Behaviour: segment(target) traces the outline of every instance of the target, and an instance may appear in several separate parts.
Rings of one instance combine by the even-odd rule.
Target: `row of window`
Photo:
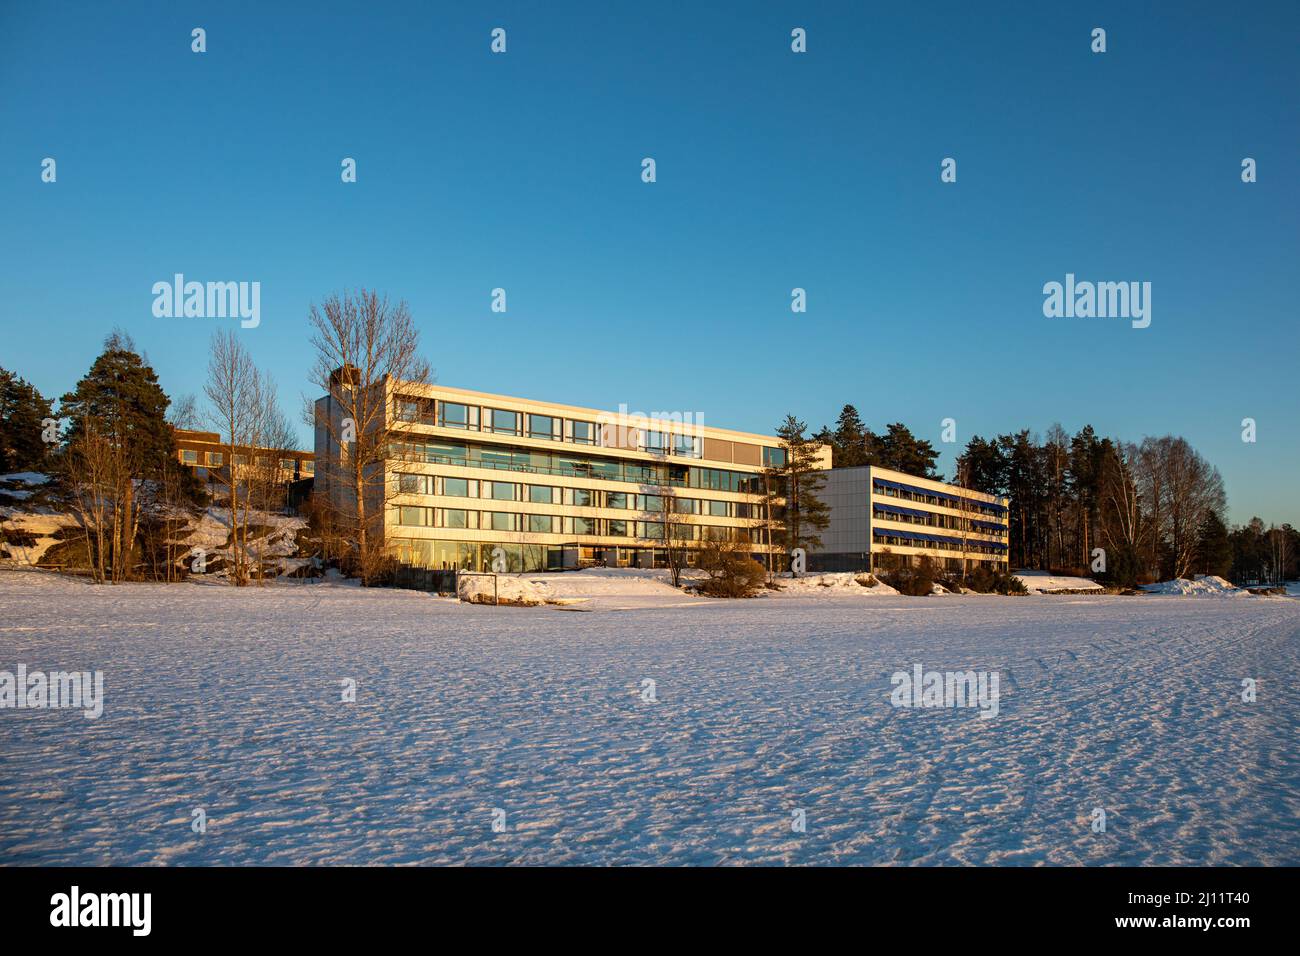
[[[554,475],[754,494],[764,490],[764,477],[755,473],[672,464],[664,464],[582,456],[529,449],[491,446],[431,440],[423,442],[393,442],[390,455],[398,460],[496,469],[537,474]]]
[[[627,509],[644,512],[664,512],[724,518],[756,518],[762,516],[762,505],[707,499],[668,497],[661,495],[483,480],[416,474],[398,474],[398,491],[405,494],[472,498],[598,508]]]
[[[1006,527],[988,522],[973,521],[959,516],[936,512],[928,514],[924,517],[894,513],[882,510],[878,507],[872,510],[875,519],[961,531],[966,524],[965,530],[976,533],[1005,535]]]
[[[597,518],[415,506],[400,506],[396,509],[397,523],[402,526],[485,530],[499,532],[627,537],[654,540],[665,540],[667,524],[663,522]],[[701,526],[673,523],[671,532],[674,540],[699,540],[706,527],[709,538],[734,539],[744,535],[745,529],[722,526]]]
[[[202,452],[190,449],[180,449],[180,459],[182,463],[195,466],[220,467],[224,465],[224,452]],[[282,470],[298,472],[305,475],[314,475],[314,460],[291,459],[279,459],[279,466]],[[246,454],[234,454],[232,459],[235,466],[246,466],[250,463]],[[265,456],[255,456],[254,462],[257,467],[266,467],[271,460]]]
[[[583,445],[621,446],[628,435],[616,435],[619,426],[566,418],[408,396],[396,396],[394,415],[399,421],[474,431]],[[703,456],[702,439],[698,436],[631,426],[623,431],[635,433],[637,447],[647,453],[699,459]],[[764,466],[782,466],[785,462],[785,449],[765,447],[763,452]]]
[[[873,541],[877,544],[893,546],[917,547],[929,550],[963,551],[962,543],[952,543],[944,541],[917,541],[909,537],[902,537],[873,530]],[[980,541],[969,540],[963,550],[967,553],[974,553],[995,555],[1000,557],[1006,553]]]
[[[597,565],[615,567],[667,567],[667,557],[664,545],[652,543],[646,546],[621,542],[610,544],[584,544],[576,546],[495,542],[475,542],[434,539],[393,538],[389,544],[390,552],[400,563],[420,568],[480,571],[491,571],[497,561],[504,559],[506,572],[525,572]],[[692,561],[689,552],[686,561]]]
[[[954,496],[935,493],[921,493],[877,483],[873,483],[873,494],[934,505],[959,509],[959,504],[951,500]],[[963,496],[967,511],[1001,517],[1002,509],[981,500]]]

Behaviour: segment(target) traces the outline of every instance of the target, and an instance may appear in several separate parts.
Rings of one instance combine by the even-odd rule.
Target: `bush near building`
[[[708,576],[696,586],[700,593],[713,597],[736,598],[753,596],[762,588],[766,579],[766,569],[750,556],[750,545],[746,542],[707,538],[701,546],[698,558],[698,566]]]

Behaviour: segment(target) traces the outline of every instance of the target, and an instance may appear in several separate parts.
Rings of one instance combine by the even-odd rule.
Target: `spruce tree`
[[[1197,552],[1196,563],[1200,573],[1227,578],[1232,573],[1233,561],[1233,548],[1228,529],[1219,514],[1213,511],[1208,511],[1198,530]]]

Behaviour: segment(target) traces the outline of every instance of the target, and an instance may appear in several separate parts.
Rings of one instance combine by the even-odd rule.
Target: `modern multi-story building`
[[[229,451],[217,432],[176,428],[174,432],[178,460],[183,464],[195,469],[201,479],[210,478],[209,472],[227,468],[232,464],[235,468],[269,466],[274,460],[278,465],[281,477],[287,481],[311,478],[314,474],[314,453],[305,451],[293,450],[276,450],[236,446],[232,462],[225,461]]]
[[[978,567],[1006,570],[1008,559],[1007,499],[875,466],[835,468],[829,472],[820,498],[830,507],[830,526],[821,535],[823,548],[808,557],[810,570],[877,570],[895,562],[909,563],[926,554],[947,571],[958,573]]]
[[[776,437],[704,426],[696,414],[611,412],[460,389],[389,381],[386,385],[385,419],[374,426],[389,435],[391,451],[384,464],[383,496],[369,508],[382,507],[382,533],[391,552],[402,564],[437,569],[490,569],[495,548],[511,571],[591,565],[650,566],[663,563],[666,546],[693,548],[706,536],[750,540],[754,554],[766,553],[761,533],[765,467],[784,462],[784,450]],[[340,412],[334,399],[327,395],[316,402],[317,426],[318,492],[333,496],[347,495],[346,488],[331,485],[332,465],[348,454],[336,445]]]

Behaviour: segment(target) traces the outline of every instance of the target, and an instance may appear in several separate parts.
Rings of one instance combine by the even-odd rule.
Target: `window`
[[[400,493],[409,494],[421,494],[424,483],[423,480],[424,476],[409,474],[398,474],[398,487]]]
[[[398,420],[409,422],[418,422],[420,419],[420,404],[417,400],[408,398],[399,397],[395,400],[396,408],[395,413]]]
[[[639,510],[651,512],[663,511],[663,497],[659,495],[638,495]]]
[[[702,457],[699,438],[694,436],[682,435],[674,436],[674,454],[679,456],[697,458]]]
[[[606,506],[610,508],[621,509],[628,508],[627,493],[623,492],[611,492],[606,493]]]
[[[564,457],[556,457],[555,466],[559,473],[563,474],[586,477],[590,472],[591,463],[588,459]]]
[[[708,515],[715,517],[728,517],[729,507],[728,502],[722,501],[710,500],[708,503]]]
[[[592,535],[596,534],[595,525],[595,519],[580,517],[574,517],[566,519],[570,526],[570,533],[580,535]]]
[[[668,442],[671,436],[666,433],[658,431],[644,430],[642,433],[643,439],[642,444],[645,451],[653,453],[661,453],[665,451],[668,446]]]
[[[664,525],[660,522],[638,522],[642,537],[652,539],[662,539],[664,536]]]
[[[570,424],[571,428],[572,439],[573,443],[590,445],[595,444],[595,427],[593,423],[580,421],[572,421]]]
[[[301,463],[301,471],[303,475],[314,475],[314,461],[310,460],[303,460]]]
[[[248,459],[247,455],[239,454],[235,454],[232,458],[233,465],[238,466],[246,466],[248,463]]]
[[[465,429],[469,427],[468,406],[458,403],[440,402],[439,407],[439,417],[438,422],[442,427]]]
[[[565,489],[566,504],[577,506],[587,507],[592,506],[592,492],[588,489],[575,488],[573,489]]]
[[[549,486],[530,485],[528,500],[534,503],[542,503],[549,504],[553,503],[553,488]]]
[[[514,513],[504,512],[487,512],[490,529],[496,531],[518,531],[518,515]]]
[[[559,426],[560,420],[549,416],[533,415],[528,416],[528,431],[529,437],[538,439],[555,440],[560,437]]]
[[[441,509],[442,522],[441,523],[443,527],[454,528],[469,528],[474,526],[470,523],[470,512],[464,509]]]
[[[519,434],[518,413],[511,411],[492,409],[490,413],[490,430],[495,433],[501,433],[515,435]]]
[[[554,518],[550,515],[528,515],[528,531],[532,533],[552,533]]]
[[[421,507],[414,507],[404,506],[399,509],[399,524],[406,526],[427,526],[429,523],[429,509]]]
[[[699,514],[699,500],[690,498],[673,498],[669,499],[670,505],[674,513],[681,514]]]
[[[280,468],[291,472],[295,471],[296,460],[292,459],[281,459],[279,462]]]
[[[516,500],[517,496],[516,494],[517,486],[511,482],[488,482],[489,493],[488,497],[497,500],[507,500],[511,501]]]
[[[610,519],[608,522],[608,534],[611,536],[626,536],[628,532],[627,529],[627,521],[622,519]]]
[[[786,464],[786,450],[782,448],[763,447],[763,463],[765,467],[784,467]]]
[[[181,459],[184,464],[198,464],[198,452],[194,450],[181,450]]]
[[[209,452],[207,454],[208,464],[212,466],[222,466],[224,459],[224,455],[220,452]]]

